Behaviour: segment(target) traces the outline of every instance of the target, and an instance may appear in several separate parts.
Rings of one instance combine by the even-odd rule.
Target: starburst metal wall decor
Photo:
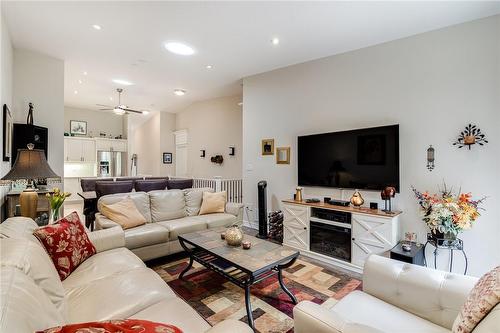
[[[476,143],[482,146],[488,142],[485,136],[481,131],[476,125],[468,124],[457,139],[458,140],[452,144],[461,148],[467,146],[470,151],[472,145],[476,144]]]

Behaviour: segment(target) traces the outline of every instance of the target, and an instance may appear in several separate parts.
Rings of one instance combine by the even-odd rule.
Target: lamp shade
[[[17,157],[13,166],[9,172],[1,180],[33,179],[40,178],[59,178],[51,168],[47,161],[43,150],[37,149],[18,149]]]

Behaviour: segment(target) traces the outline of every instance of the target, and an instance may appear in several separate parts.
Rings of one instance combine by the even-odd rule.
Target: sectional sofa
[[[90,238],[96,248],[97,253],[85,261],[62,282],[50,258],[42,246],[32,234],[33,230],[38,227],[34,221],[28,218],[16,217],[7,220],[0,224],[0,250],[1,256],[0,279],[0,332],[19,333],[32,333],[36,331],[64,324],[115,319],[135,318],[176,325],[185,333],[252,333],[250,327],[240,321],[232,320],[224,321],[212,327],[186,303],[175,295],[171,288],[153,271],[145,266],[144,262],[124,246],[125,242],[123,231],[117,227],[88,233]]]
[[[191,188],[182,190],[161,190],[146,192],[136,192],[107,195],[100,198],[97,206],[99,212],[95,216],[96,229],[122,228],[117,224],[106,218],[101,212],[103,204],[112,204],[122,200],[127,197],[131,198],[140,212],[146,220],[146,224],[129,229],[124,230],[125,246],[142,259],[148,260],[183,251],[178,241],[178,235],[212,228],[227,227],[234,224],[241,225],[243,221],[243,204],[227,202],[225,212],[203,215],[198,215],[201,207],[203,191],[213,192],[212,188]]]

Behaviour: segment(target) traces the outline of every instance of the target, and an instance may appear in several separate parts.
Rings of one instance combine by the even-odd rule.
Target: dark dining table
[[[78,192],[77,194],[84,200],[84,204],[83,213],[85,217],[85,226],[91,230],[92,232],[94,229],[95,214],[97,211],[97,195],[95,191],[89,191],[87,192]]]

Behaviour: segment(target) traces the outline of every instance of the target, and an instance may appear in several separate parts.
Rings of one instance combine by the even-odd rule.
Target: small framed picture
[[[5,103],[3,106],[3,161],[9,161],[12,156],[12,144],[13,124],[12,115],[7,105]]]
[[[163,155],[163,164],[172,164],[172,153],[166,152],[164,152]]]
[[[416,243],[417,241],[417,234],[414,232],[405,232],[405,241],[412,242]]]
[[[85,121],[74,120],[70,120],[70,134],[77,135],[87,135],[87,122]]]
[[[262,142],[262,155],[274,155],[274,139],[263,139]]]
[[[276,163],[279,164],[290,164],[290,147],[280,147],[276,148]]]

